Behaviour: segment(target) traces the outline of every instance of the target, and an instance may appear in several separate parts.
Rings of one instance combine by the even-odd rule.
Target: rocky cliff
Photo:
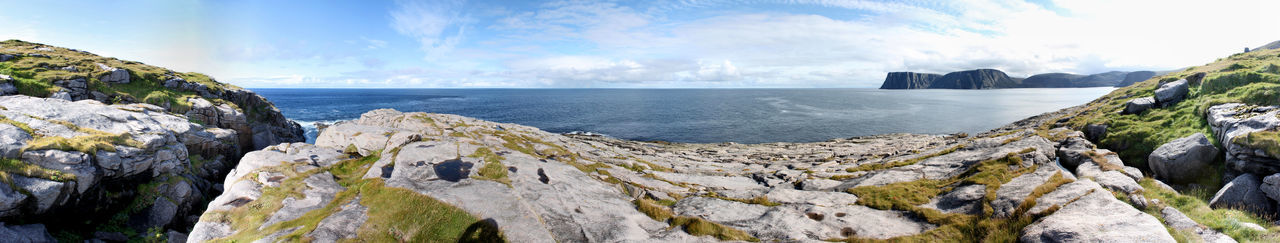
[[[995,69],[977,69],[972,70],[949,73],[932,82],[928,88],[935,89],[984,89],[1007,88],[1017,87],[1020,81],[1012,78],[1003,72]]]
[[[0,135],[0,180],[11,186],[0,188],[0,221],[11,228],[0,229],[0,239],[13,239],[4,237],[5,229],[50,232],[34,239],[56,236],[63,241],[164,238],[166,234],[186,232],[195,222],[205,203],[222,189],[217,184],[243,153],[278,143],[303,141],[301,126],[285,118],[270,102],[250,91],[218,82],[202,74],[177,72],[136,62],[107,58],[76,50],[14,40],[0,42]]]
[[[901,72],[889,72],[886,77],[885,80],[880,89],[920,89],[927,88],[931,85],[933,81],[943,76],[942,75],[925,73]]]
[[[989,69],[974,70],[955,72],[936,77],[929,74],[906,72],[891,72],[886,78],[880,89],[918,89],[931,88],[964,89],[1024,88],[1067,88],[1090,87],[1121,87],[1151,78],[1157,73],[1148,71],[1126,72],[1115,71],[1088,75],[1083,75],[1064,73],[1051,73],[1034,75],[1023,79],[1011,78],[999,70]]]

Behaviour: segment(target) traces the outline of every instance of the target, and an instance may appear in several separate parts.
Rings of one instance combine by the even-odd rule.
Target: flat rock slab
[[[935,197],[929,202],[920,207],[936,209],[946,213],[955,213],[978,214],[982,212],[981,201],[986,195],[986,185],[980,184],[972,184],[955,188],[951,191]]]
[[[692,184],[714,189],[733,190],[757,190],[766,189],[766,187],[747,177],[739,176],[718,176],[690,174],[676,173],[653,171],[651,173],[658,177],[672,182]]]
[[[1142,212],[1125,203],[1114,198],[1109,192],[1095,191],[1063,207],[1054,213],[1039,220],[1023,229],[1019,242],[1176,242],[1159,220],[1152,216]]]

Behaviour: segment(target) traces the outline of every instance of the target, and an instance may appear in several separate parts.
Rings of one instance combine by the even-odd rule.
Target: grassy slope
[[[1280,105],[1280,50],[1266,50],[1233,55],[1202,66],[1198,66],[1156,77],[1115,91],[1089,103],[1077,113],[1067,115],[1071,118],[1068,125],[1080,131],[1088,124],[1106,124],[1108,128],[1107,136],[1099,143],[1100,147],[1116,151],[1128,165],[1147,170],[1147,156],[1158,146],[1175,139],[1197,133],[1205,133],[1215,145],[1221,146],[1224,141],[1217,141],[1205,118],[1207,109],[1213,105],[1237,102],[1256,105]],[[1242,211],[1229,209],[1211,209],[1206,204],[1221,185],[1221,163],[1217,163],[1216,172],[1196,183],[1204,186],[1179,193],[1160,189],[1148,180],[1144,180],[1145,198],[1160,199],[1163,205],[1174,206],[1196,221],[1243,241],[1277,241],[1280,234],[1268,219]],[[1141,114],[1121,115],[1117,112],[1130,99],[1152,95],[1160,82],[1180,79],[1199,72],[1205,72],[1208,76],[1198,85],[1192,85],[1187,99],[1170,107],[1151,109]],[[1261,133],[1248,141],[1259,147],[1275,143],[1273,134]],[[1240,222],[1250,222],[1272,228],[1265,232],[1259,232],[1241,228]],[[1153,214],[1159,217],[1158,211],[1149,211]]]
[[[163,86],[163,82],[170,77],[179,77],[191,82],[204,84],[215,92],[226,89],[241,89],[232,85],[217,82],[203,74],[191,72],[182,73],[137,62],[98,56],[90,53],[16,40],[0,41],[0,54],[9,54],[21,56],[15,60],[0,62],[0,73],[13,77],[20,94],[39,97],[46,97],[62,89],[52,84],[56,81],[82,78],[88,81],[88,89],[119,97],[118,100],[129,100],[157,105],[164,107],[172,107],[171,111],[179,113],[185,112],[190,105],[185,98],[197,96],[195,93],[171,90]],[[112,67],[126,69],[130,72],[131,82],[127,84],[107,84],[97,79],[107,72],[98,68],[94,63],[101,63]],[[28,54],[48,54],[49,58],[26,56]],[[35,47],[43,47],[53,49],[50,51],[37,51]],[[220,99],[212,99],[213,103],[229,103]],[[74,67],[76,71],[61,70],[64,67]]]

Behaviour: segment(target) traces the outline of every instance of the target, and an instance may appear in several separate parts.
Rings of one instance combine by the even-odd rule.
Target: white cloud
[[[460,11],[465,2],[460,0],[432,1],[421,1],[397,0],[395,9],[390,13],[392,19],[391,26],[398,33],[412,37],[421,44],[420,48],[427,53],[427,59],[432,60],[440,57],[451,51],[462,41],[467,29],[466,22],[467,17]]]

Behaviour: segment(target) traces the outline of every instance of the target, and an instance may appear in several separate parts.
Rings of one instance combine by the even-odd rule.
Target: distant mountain
[[[933,89],[984,89],[1007,88],[1017,87],[1019,81],[1009,77],[1008,75],[1001,71],[993,69],[979,69],[948,73],[934,81],[928,88]]]
[[[1150,71],[1144,71],[1128,72],[1116,71],[1087,75],[1064,73],[1051,73],[1034,75],[1023,79],[1010,77],[1002,71],[993,69],[976,69],[949,73],[944,75],[908,72],[891,72],[887,76],[880,89],[988,89],[1011,88],[1066,88],[1089,87],[1122,87],[1151,78],[1158,73]]]
[[[885,81],[879,89],[921,89],[928,88],[934,81],[944,76],[937,74],[906,72],[890,72],[887,76]]]

